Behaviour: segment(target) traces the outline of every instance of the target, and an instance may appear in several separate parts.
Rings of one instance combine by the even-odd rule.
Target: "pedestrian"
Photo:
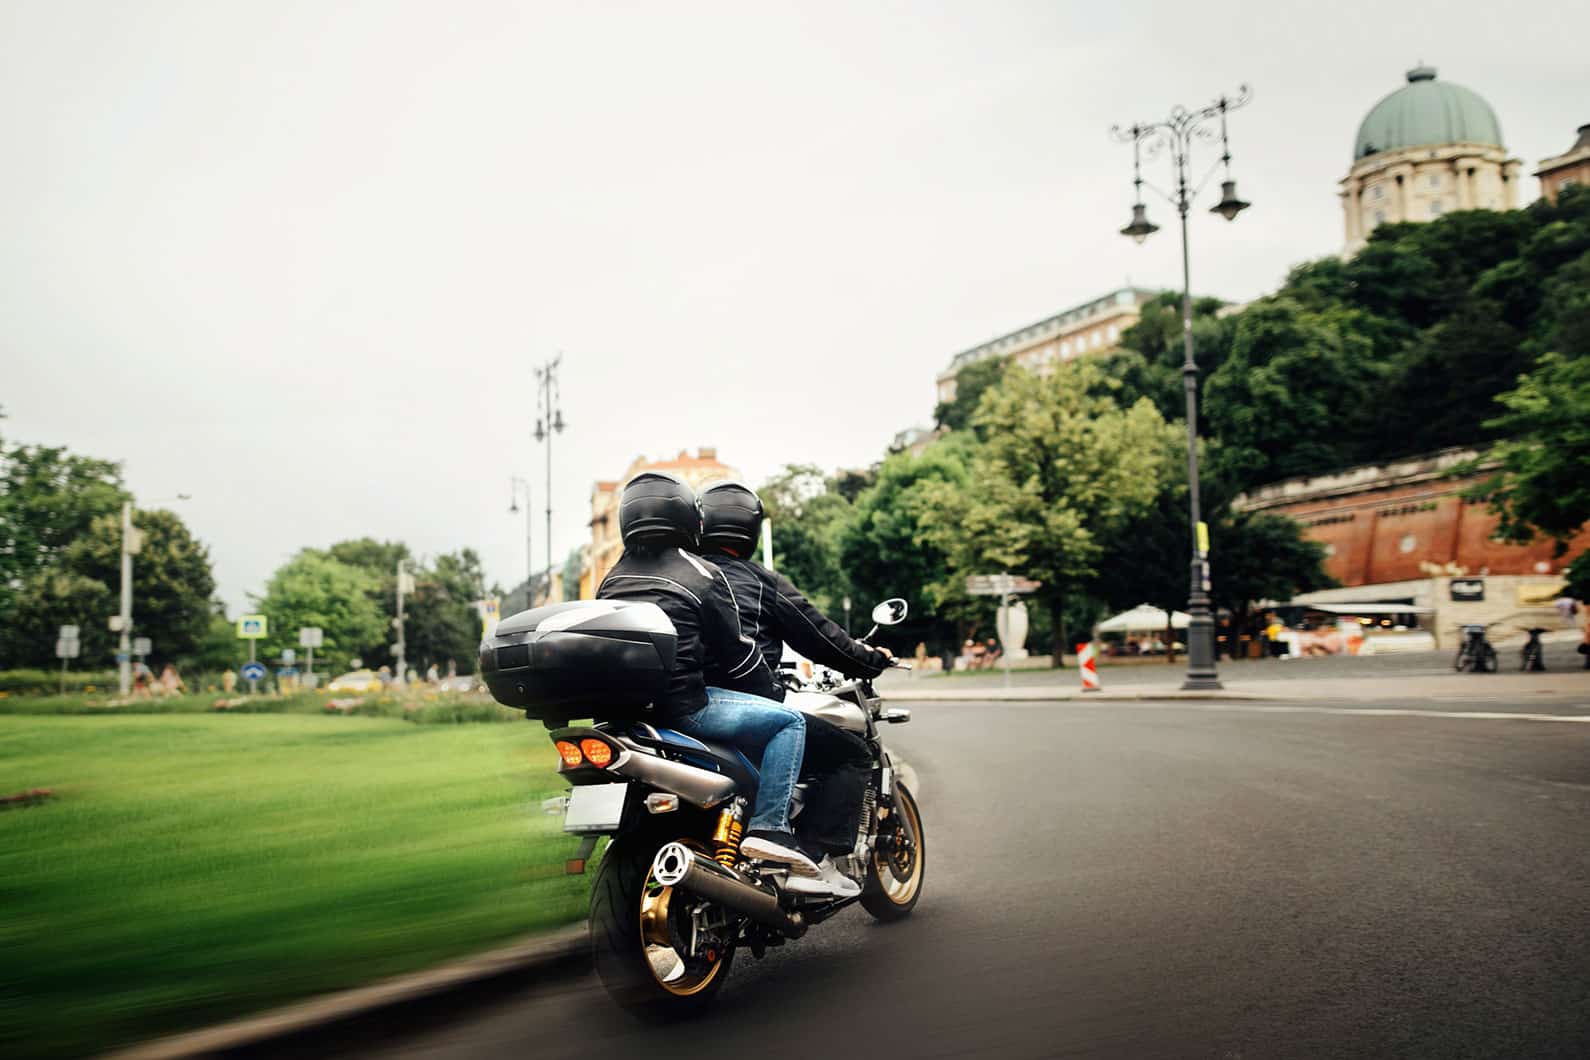
[[[1566,592],[1555,600],[1553,605],[1565,627],[1573,628],[1577,625],[1575,618],[1579,611],[1578,602]]]
[[[162,670],[158,683],[162,695],[168,696],[187,692],[185,685],[173,664],[167,663]]]
[[[230,695],[234,690],[238,679],[235,671],[229,668],[223,672],[221,681],[223,694]]]

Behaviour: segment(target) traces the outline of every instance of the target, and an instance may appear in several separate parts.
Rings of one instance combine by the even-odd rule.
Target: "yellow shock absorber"
[[[743,827],[740,807],[737,803],[721,811],[713,838],[715,847],[714,858],[718,863],[732,868],[738,859]]]

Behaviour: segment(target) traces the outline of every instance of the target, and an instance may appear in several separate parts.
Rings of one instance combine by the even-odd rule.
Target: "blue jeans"
[[[803,714],[776,702],[746,693],[709,686],[706,690],[708,702],[704,708],[674,720],[673,728],[698,738],[740,747],[753,762],[760,752],[760,777],[756,805],[746,830],[790,832],[789,807],[804,757],[805,723]]]

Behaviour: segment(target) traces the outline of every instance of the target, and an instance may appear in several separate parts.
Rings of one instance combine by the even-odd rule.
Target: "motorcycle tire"
[[[728,977],[735,950],[730,943],[712,960],[685,958],[670,947],[670,903],[676,892],[651,880],[652,863],[661,847],[673,839],[702,850],[698,841],[643,831],[614,839],[603,858],[592,888],[589,923],[593,962],[605,990],[620,1006],[648,1021],[667,1021],[693,1016],[710,1005]],[[676,973],[673,964],[684,965]]]
[[[885,833],[891,837],[890,849],[875,851],[869,865],[860,902],[867,912],[880,921],[890,922],[902,919],[910,914],[920,898],[926,865],[924,832],[919,810],[912,795],[903,784],[896,783],[893,796],[894,808],[880,835],[880,845]]]
[[[1453,664],[1454,670],[1458,672],[1463,672],[1467,670],[1470,657],[1466,649],[1460,649],[1455,656]]]
[[[1493,648],[1487,647],[1487,648],[1480,662],[1479,668],[1481,672],[1493,673],[1498,671],[1499,667],[1499,662],[1497,654]]]

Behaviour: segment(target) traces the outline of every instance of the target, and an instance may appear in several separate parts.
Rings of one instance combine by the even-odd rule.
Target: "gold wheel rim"
[[[657,883],[649,867],[642,889],[639,911],[643,956],[654,979],[661,988],[674,996],[687,997],[706,989],[722,971],[727,950],[720,952],[716,960],[688,959],[675,949],[669,928],[670,906],[675,889]],[[705,853],[700,844],[682,839],[683,845]],[[683,965],[683,974],[672,975],[674,968]]]
[[[921,841],[921,825],[914,801],[907,795],[896,800],[894,814],[898,822],[897,831],[908,835],[912,845],[912,861],[908,878],[901,880],[893,871],[894,856],[885,857],[878,850],[872,853],[874,868],[882,892],[894,904],[903,905],[910,902],[920,887],[925,865],[925,856]]]

